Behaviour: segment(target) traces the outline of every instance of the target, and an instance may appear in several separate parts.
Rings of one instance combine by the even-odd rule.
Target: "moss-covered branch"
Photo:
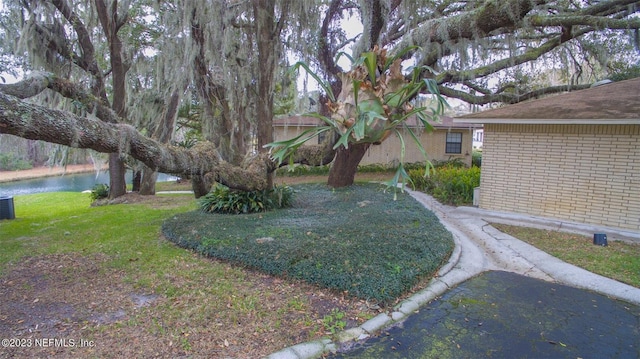
[[[261,190],[268,187],[267,175],[276,167],[267,154],[248,159],[242,166],[235,166],[222,160],[213,144],[208,142],[202,142],[190,149],[185,149],[163,144],[143,135],[130,125],[106,123],[99,120],[77,116],[63,111],[51,109],[22,101],[0,91],[0,132],[28,139],[40,140],[78,148],[89,148],[99,152],[128,154],[144,163],[151,169],[166,173],[191,176],[213,173],[214,179],[230,187],[245,190]]]
[[[504,92],[498,93],[477,95],[473,95],[467,92],[458,90],[444,86],[439,86],[441,94],[448,97],[459,99],[471,104],[482,105],[499,102],[511,104],[540,97],[540,96],[569,91],[574,91],[588,88],[590,85],[587,84],[583,85],[572,85],[552,86],[539,89],[522,94]]]
[[[47,89],[53,90],[64,97],[75,101],[80,104],[88,113],[92,113],[99,119],[106,122],[113,123],[122,122],[114,111],[108,105],[103,103],[100,99],[89,93],[76,84],[66,79],[61,78],[51,73],[41,72],[34,72],[22,81],[12,84],[0,84],[0,90],[6,94],[22,99],[33,97]]]
[[[496,30],[507,27],[513,27],[526,16],[526,14],[534,8],[537,2],[529,0],[491,0],[485,2],[474,10],[462,13],[458,15],[430,20],[423,23],[412,31],[406,34],[396,46],[397,49],[404,49],[413,46],[424,46],[425,44],[454,42],[459,39],[476,39],[485,37],[490,33]]]
[[[640,28],[640,19],[636,18],[628,19],[616,19],[603,16],[591,16],[587,15],[569,16],[545,16],[535,15],[528,18],[527,21],[531,26],[566,26],[588,26],[599,29],[636,29]]]
[[[496,61],[488,65],[472,69],[453,72],[451,71],[440,73],[435,80],[440,84],[447,83],[459,83],[470,80],[487,76],[508,68],[538,59],[545,54],[550,52],[561,44],[571,38],[576,38],[592,30],[590,29],[582,29],[584,30],[574,31],[566,38],[562,36],[557,36],[549,40],[537,47],[532,47],[525,51],[521,54]]]

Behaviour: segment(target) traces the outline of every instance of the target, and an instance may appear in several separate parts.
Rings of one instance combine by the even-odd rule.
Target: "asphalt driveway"
[[[365,341],[354,345],[346,352],[334,354],[328,358],[549,358],[640,358],[640,306],[609,298],[598,293],[502,271],[488,271],[462,283],[402,322]]]

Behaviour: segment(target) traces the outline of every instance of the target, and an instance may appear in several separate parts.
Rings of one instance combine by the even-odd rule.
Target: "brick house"
[[[520,213],[640,231],[640,78],[636,78],[504,107],[459,117],[456,121],[484,124],[484,137],[479,207],[492,210]]]
[[[413,129],[427,153],[430,161],[441,161],[459,158],[467,165],[471,166],[474,129],[479,126],[473,124],[465,123],[454,123],[451,117],[442,117],[441,122],[433,124],[434,132],[428,132],[419,130],[416,125],[416,121],[409,119],[408,123]],[[309,128],[320,125],[321,121],[315,117],[295,116],[275,118],[273,122],[274,130],[274,140],[278,141],[293,138]],[[394,165],[398,163],[400,156],[401,141],[396,135],[392,135],[380,145],[371,146],[362,161],[361,165],[377,164]],[[403,135],[405,142],[405,163],[424,162],[423,156],[408,133]]]

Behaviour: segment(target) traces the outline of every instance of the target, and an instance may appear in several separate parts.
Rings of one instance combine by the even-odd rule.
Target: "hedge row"
[[[436,168],[429,176],[424,176],[424,169],[420,170],[412,170],[408,172],[415,190],[423,191],[431,195],[442,203],[454,205],[470,205],[473,201],[473,194],[474,188],[480,186],[480,175],[481,171],[479,167],[474,166],[470,168],[455,166],[444,166]]]

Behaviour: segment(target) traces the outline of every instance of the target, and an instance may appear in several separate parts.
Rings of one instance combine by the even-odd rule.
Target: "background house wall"
[[[523,213],[636,230],[640,230],[640,125],[582,125],[538,124],[505,124],[485,123],[484,128],[483,161],[479,207],[494,210]]]
[[[468,166],[471,166],[473,131],[466,129],[447,129],[435,128],[433,132],[429,133],[422,131],[416,134],[427,153],[429,160],[434,161],[444,161],[458,158]],[[397,135],[393,134],[380,145],[371,146],[365,155],[361,163],[362,165],[373,164],[395,164],[399,162],[400,158],[401,141]],[[405,143],[405,162],[409,163],[416,162],[424,162],[424,157],[414,142],[410,134],[404,131],[400,131],[403,135]],[[447,132],[462,133],[462,150],[460,154],[449,153],[445,153],[446,141],[446,136]]]
[[[431,161],[443,161],[458,158],[471,167],[472,156],[473,130],[475,125],[452,124],[452,118],[443,118],[443,124],[435,124],[433,132],[428,132],[415,128],[414,132],[425,149]],[[400,161],[401,140],[396,134],[392,135],[379,145],[371,146],[362,160],[361,165],[377,164],[394,165]],[[274,119],[274,140],[279,141],[293,138],[310,128],[317,125],[319,120],[312,117],[293,116],[285,118]],[[410,134],[404,130],[399,130],[403,135],[405,143],[405,163],[424,162],[423,155],[415,144]],[[445,152],[447,132],[462,133],[462,151],[458,154]],[[316,140],[309,144],[318,144]]]

